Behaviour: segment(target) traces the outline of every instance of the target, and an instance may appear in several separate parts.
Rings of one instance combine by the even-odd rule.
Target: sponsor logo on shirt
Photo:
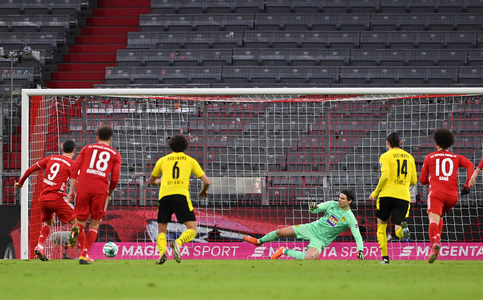
[[[340,221],[333,215],[332,215],[328,218],[327,223],[333,227],[337,226],[335,225]]]

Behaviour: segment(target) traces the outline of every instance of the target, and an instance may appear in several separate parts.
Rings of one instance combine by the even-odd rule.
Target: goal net
[[[114,241],[120,245],[118,259],[156,259],[157,211],[158,189],[146,184],[156,161],[170,151],[166,141],[175,134],[184,134],[189,140],[187,154],[197,159],[211,181],[208,199],[197,197],[203,182],[193,177],[190,182],[191,197],[198,223],[198,234],[193,242],[183,247],[182,254],[185,258],[205,259],[209,258],[230,259],[268,258],[281,245],[303,250],[307,243],[296,239],[283,239],[258,248],[243,242],[243,235],[262,236],[271,231],[288,226],[311,222],[322,216],[308,212],[308,203],[337,200],[341,189],[353,189],[357,198],[352,208],[360,226],[369,259],[381,259],[376,239],[375,204],[367,198],[376,186],[380,175],[378,159],[385,150],[385,137],[394,130],[400,134],[403,148],[415,157],[419,174],[425,155],[435,150],[432,134],[437,127],[451,128],[457,139],[451,151],[467,156],[475,165],[482,159],[483,125],[482,89],[375,89],[100,89],[78,90],[23,90],[22,99],[22,171],[45,156],[60,152],[62,143],[67,139],[75,140],[79,152],[82,147],[95,141],[97,127],[110,124],[115,132],[112,146],[122,154],[121,178],[100,228],[98,238],[91,251],[94,258],[102,258],[100,249],[105,242]],[[482,259],[482,234],[483,180],[481,176],[469,195],[460,197],[459,203],[445,218],[442,241],[441,259]],[[427,187],[419,184],[411,189],[412,200],[409,222],[410,240],[400,240],[394,236],[392,223],[388,225],[389,255],[394,259],[425,259],[429,253],[428,222],[426,215]],[[43,173],[31,176],[21,195],[22,258],[32,258],[41,227],[38,200]],[[45,248],[48,258],[76,257],[78,249],[67,249],[65,240],[71,226],[58,223],[52,231]],[[348,229],[323,251],[320,258],[339,259],[353,259],[356,246]],[[168,240],[178,237],[185,227],[174,219],[168,226]],[[465,178],[461,171],[460,184],[464,184]]]

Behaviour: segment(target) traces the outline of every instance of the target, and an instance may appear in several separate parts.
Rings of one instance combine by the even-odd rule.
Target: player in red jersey
[[[79,259],[79,264],[89,264],[87,254],[97,237],[98,229],[102,218],[106,212],[107,206],[111,199],[111,195],[118,183],[120,175],[121,161],[121,155],[110,146],[113,138],[113,129],[109,126],[103,126],[98,129],[97,136],[97,143],[83,147],[76,160],[72,170],[72,176],[70,182],[70,191],[68,197],[72,199],[76,198],[76,207],[74,212],[75,220],[69,240],[69,246],[74,247],[78,239],[81,248],[81,253]],[[91,217],[89,232],[85,233],[86,222],[89,216]],[[108,177],[111,176],[110,183]]]
[[[428,262],[433,263],[438,257],[440,246],[440,241],[443,224],[442,216],[450,211],[456,204],[459,199],[458,194],[459,189],[458,184],[458,169],[462,167],[467,169],[467,179],[461,192],[462,196],[468,194],[470,190],[469,182],[472,175],[474,166],[472,162],[462,155],[455,154],[447,150],[454,142],[454,137],[452,133],[449,129],[441,128],[434,131],[434,137],[436,151],[426,156],[423,165],[420,177],[420,182],[425,185],[430,184],[428,197],[427,199],[429,224],[429,234],[431,245],[431,250]]]
[[[45,171],[43,180],[43,184],[39,200],[40,206],[42,213],[41,219],[43,223],[37,245],[34,250],[35,254],[43,261],[49,261],[45,255],[43,249],[44,244],[51,230],[51,226],[55,223],[53,214],[55,213],[59,220],[65,223],[72,223],[74,207],[68,199],[66,192],[67,185],[74,162],[72,158],[75,154],[76,146],[74,140],[66,140],[62,146],[63,155],[51,155],[37,162],[28,168],[20,180],[14,186],[18,189],[22,188],[27,178],[34,172],[44,169]]]

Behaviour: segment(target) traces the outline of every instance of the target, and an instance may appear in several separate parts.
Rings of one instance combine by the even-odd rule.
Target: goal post
[[[359,222],[371,259],[378,257],[373,203],[367,199],[379,179],[378,157],[385,151],[385,136],[395,130],[401,134],[403,148],[415,156],[419,175],[424,156],[434,150],[432,132],[436,127],[452,128],[457,140],[452,151],[465,155],[476,165],[482,159],[483,127],[483,88],[439,88],[296,88],[90,89],[22,89],[21,168],[23,174],[29,166],[45,156],[59,152],[61,143],[68,138],[76,140],[77,154],[84,145],[95,142],[95,132],[100,125],[111,125],[115,132],[112,146],[121,153],[123,160],[120,181],[101,227],[96,245],[109,241],[121,244],[119,258],[155,258],[157,189],[148,185],[147,180],[157,159],[170,152],[167,140],[174,134],[181,133],[189,139],[187,154],[197,159],[212,182],[207,199],[198,199],[197,194],[202,184],[194,177],[190,182],[191,195],[198,222],[198,236],[184,255],[190,258],[265,258],[280,245],[303,248],[303,241],[292,239],[278,240],[262,251],[241,243],[244,234],[259,236],[279,228],[314,221],[318,216],[308,212],[307,203],[336,200],[341,189],[350,188],[356,192],[357,201],[352,208]],[[454,245],[468,259],[481,259],[483,253],[467,254],[472,249],[483,249],[481,228],[483,199],[483,181],[480,177],[469,196],[463,196],[454,211],[447,216],[442,240],[449,249]],[[419,184],[412,189],[413,200],[409,222],[412,233],[409,241],[391,240],[389,248],[394,259],[421,258],[428,249],[426,206],[427,188]],[[36,203],[41,181],[40,173],[31,175],[21,191],[21,259],[33,258],[33,252],[40,229],[40,214]],[[45,250],[49,257],[75,256],[76,249],[57,249],[54,245],[62,242],[69,227],[58,223],[53,229]],[[321,255],[325,258],[342,259],[355,243],[347,230]],[[178,237],[184,226],[174,221],[168,226],[168,239]],[[394,234],[388,225],[388,233]],[[448,251],[447,259],[453,259]]]

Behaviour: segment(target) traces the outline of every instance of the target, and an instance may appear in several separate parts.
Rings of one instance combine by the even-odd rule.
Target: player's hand
[[[365,260],[365,255],[364,257],[363,251],[358,251],[357,256],[358,259],[361,260]]]
[[[463,187],[461,191],[461,195],[466,195],[470,193],[470,188],[468,187]]]
[[[317,203],[315,202],[311,202],[309,205],[309,209],[312,210],[317,209],[318,207]]]
[[[73,192],[70,192],[67,197],[68,201],[71,203],[75,202],[74,201],[75,195]]]
[[[372,195],[372,193],[369,197],[369,200],[374,201],[375,201],[375,199]]]
[[[18,189],[22,188],[23,184],[22,186],[21,184],[17,182],[17,183],[14,184],[14,187]]]
[[[199,194],[200,197],[205,198],[207,197],[207,190],[201,190]]]

